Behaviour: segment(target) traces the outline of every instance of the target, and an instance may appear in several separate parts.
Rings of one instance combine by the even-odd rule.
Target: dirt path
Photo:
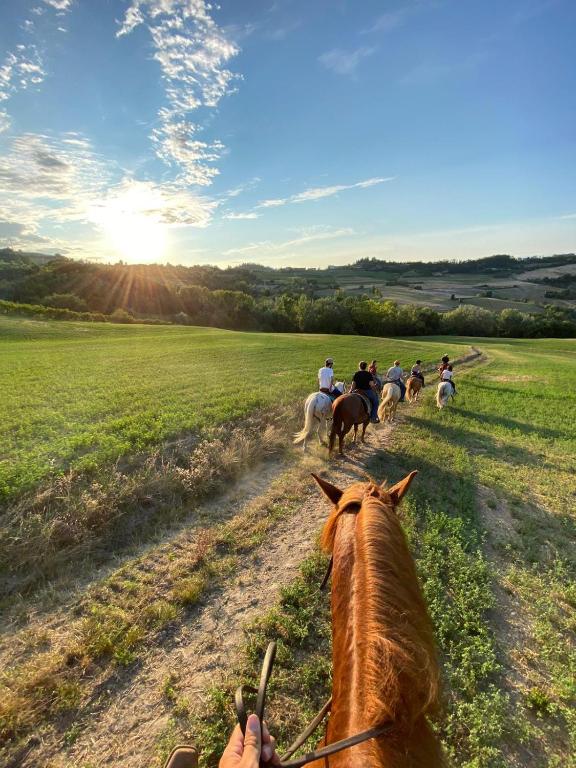
[[[279,522],[269,534],[266,543],[247,556],[242,572],[209,595],[205,605],[188,617],[164,646],[150,650],[129,685],[101,692],[106,705],[96,706],[93,714],[84,720],[82,732],[71,747],[65,751],[61,739],[49,738],[26,756],[21,766],[49,765],[60,768],[75,766],[139,768],[148,764],[155,753],[155,742],[167,723],[171,712],[162,694],[163,683],[171,673],[177,673],[184,682],[179,689],[194,708],[202,705],[202,692],[214,677],[228,666],[244,624],[265,610],[276,600],[279,588],[297,577],[299,564],[311,551],[328,511],[327,503],[309,479],[309,471],[321,471],[327,467],[324,453],[303,458],[285,472],[284,482],[293,479],[302,489],[295,513]],[[363,467],[368,456],[384,449],[392,428],[386,424],[367,434],[367,443],[350,450],[348,458],[334,461],[330,467],[330,481],[344,486],[363,476]],[[252,503],[265,493],[245,497],[244,504]]]

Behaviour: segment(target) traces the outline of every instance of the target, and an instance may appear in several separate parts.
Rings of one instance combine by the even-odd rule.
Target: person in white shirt
[[[394,383],[398,385],[401,391],[401,397],[400,402],[404,402],[406,387],[404,383],[403,378],[404,373],[399,360],[394,360],[394,366],[388,369],[386,376],[387,380]]]
[[[441,378],[442,381],[449,381],[452,387],[453,395],[457,394],[456,393],[455,385],[453,379],[453,369],[452,365],[448,365],[447,368],[442,371]]]
[[[324,365],[318,372],[318,389],[326,395],[330,395],[334,400],[342,394],[338,388],[334,386],[334,369],[333,371],[334,361],[331,357],[327,357]]]

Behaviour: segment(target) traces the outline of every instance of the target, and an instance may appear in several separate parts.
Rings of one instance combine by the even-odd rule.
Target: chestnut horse
[[[329,757],[329,768],[438,768],[445,765],[439,742],[426,717],[439,710],[440,678],[431,623],[417,578],[415,567],[397,512],[397,507],[417,472],[412,472],[400,482],[387,489],[372,482],[355,483],[344,492],[315,476],[317,482],[334,506],[322,534],[322,546],[332,557],[333,695],[325,742],[329,744],[386,723],[390,724],[389,732]],[[319,760],[309,764],[315,768],[325,768],[325,761]]]
[[[407,381],[406,390],[406,395],[410,403],[415,402],[419,399],[420,392],[423,386],[422,380],[416,376],[410,376]]]
[[[332,424],[329,439],[329,453],[333,451],[336,437],[338,437],[339,443],[339,453],[343,455],[343,446],[344,438],[353,426],[354,430],[353,442],[356,443],[359,423],[363,425],[361,440],[365,443],[365,436],[366,428],[370,421],[370,414],[364,402],[364,398],[355,393],[351,392],[340,397],[333,403]]]

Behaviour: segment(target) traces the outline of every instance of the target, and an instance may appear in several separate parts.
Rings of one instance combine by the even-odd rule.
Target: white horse
[[[445,407],[448,403],[449,399],[453,396],[453,389],[451,383],[448,381],[441,381],[438,385],[436,396],[436,401],[437,407],[441,409]]]
[[[326,425],[326,437],[328,440],[330,430],[329,423],[332,419],[332,399],[326,394],[322,392],[314,392],[308,396],[305,402],[304,409],[304,413],[305,421],[303,429],[294,435],[294,444],[303,443],[303,450],[306,451],[307,440],[309,439],[313,431],[314,425],[316,422],[318,441],[321,446],[323,443],[320,433],[320,428],[323,419]],[[334,386],[343,393],[347,392],[345,382],[337,382]]]
[[[382,399],[378,411],[378,416],[382,422],[391,422],[394,420],[398,403],[401,397],[401,392],[400,388],[396,383],[389,382],[384,385],[382,391]]]

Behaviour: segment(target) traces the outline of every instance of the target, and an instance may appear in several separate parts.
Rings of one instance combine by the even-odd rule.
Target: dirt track
[[[296,577],[300,563],[309,554],[328,511],[328,505],[310,479],[309,471],[321,471],[327,466],[324,452],[315,451],[312,456],[304,457],[284,473],[279,472],[277,467],[257,472],[261,479],[246,477],[241,484],[245,492],[237,491],[220,501],[220,508],[235,505],[238,512],[246,505],[253,503],[267,493],[261,480],[299,483],[302,490],[295,514],[279,522],[270,533],[267,542],[249,555],[241,573],[208,596],[204,605],[185,620],[163,646],[151,650],[145,657],[128,685],[111,686],[104,694],[105,705],[96,703],[93,714],[84,718],[82,732],[70,749],[63,750],[62,743],[51,736],[30,751],[22,762],[22,766],[48,765],[60,768],[80,765],[140,768],[148,764],[155,753],[155,741],[169,720],[169,709],[162,695],[162,684],[169,674],[177,672],[185,682],[180,689],[193,707],[202,706],[202,692],[219,671],[226,669],[237,644],[243,624],[271,605],[277,596],[279,588]],[[351,449],[348,458],[335,460],[330,469],[330,481],[343,486],[363,476],[363,466],[367,456],[384,449],[391,427],[382,426],[367,432],[367,443]]]

